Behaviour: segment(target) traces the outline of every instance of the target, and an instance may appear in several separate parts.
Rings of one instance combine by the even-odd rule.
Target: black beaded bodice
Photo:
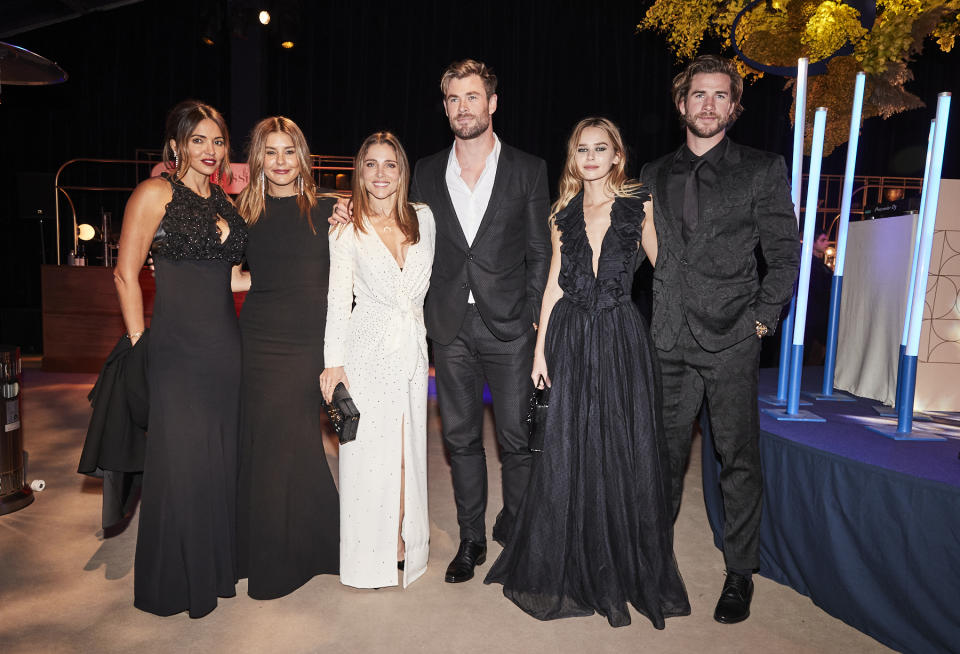
[[[633,196],[616,198],[611,208],[610,225],[602,241],[596,277],[593,272],[593,253],[586,233],[583,209],[583,193],[578,194],[555,218],[556,225],[561,234],[561,267],[558,281],[566,299],[588,311],[610,309],[630,300],[634,273],[644,255],[637,245],[641,237],[641,226],[644,216],[643,205],[650,197],[649,192],[637,190]]]
[[[210,197],[203,198],[178,181],[165,176],[170,183],[173,191],[173,197],[166,207],[166,212],[157,230],[151,249],[154,255],[175,260],[189,259],[202,260],[223,260],[233,264],[241,263],[248,240],[246,224],[219,185],[210,184]],[[221,243],[221,231],[217,224],[218,216],[224,219],[229,227],[229,233],[225,241]]]

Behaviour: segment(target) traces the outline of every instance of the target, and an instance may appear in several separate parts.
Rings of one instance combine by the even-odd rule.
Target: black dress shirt
[[[684,192],[686,178],[692,166],[702,159],[704,162],[699,169],[698,176],[700,189],[706,188],[711,189],[717,183],[719,162],[726,152],[729,140],[725,138],[701,156],[695,155],[685,143],[677,152],[671,170],[668,182],[668,190],[670,205],[676,218],[683,222]]]

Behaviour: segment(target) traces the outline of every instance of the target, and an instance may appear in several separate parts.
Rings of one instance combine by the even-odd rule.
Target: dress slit
[[[405,493],[406,481],[405,458],[405,414],[401,414],[400,424],[401,426],[401,436],[400,451],[401,457],[400,464],[400,482],[399,505],[398,534],[398,540],[404,543],[404,555],[405,553],[405,544],[403,536],[403,528],[405,516]]]

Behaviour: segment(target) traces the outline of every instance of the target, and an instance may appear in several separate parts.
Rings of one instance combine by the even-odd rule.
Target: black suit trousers
[[[485,516],[487,501],[487,468],[482,439],[484,381],[489,388],[492,398],[497,438],[500,448],[504,507],[497,519],[493,532],[494,538],[502,543],[507,540],[528,482],[531,462],[525,418],[533,386],[530,377],[536,335],[532,328],[513,341],[502,341],[496,338],[485,325],[476,306],[470,304],[456,339],[447,345],[433,344],[439,409],[442,421],[443,439],[449,455],[461,539],[481,543],[486,541]]]
[[[720,352],[708,352],[699,345],[684,320],[676,345],[670,350],[657,350],[662,376],[664,421],[669,459],[667,475],[670,480],[672,507],[675,520],[680,506],[683,479],[690,453],[693,423],[706,399],[715,446],[721,461],[720,482],[725,512],[723,547],[726,567],[738,571],[756,570],[759,566],[757,555],[762,495],[762,478],[758,436],[759,424],[757,400],[758,370],[761,339],[751,336]]]

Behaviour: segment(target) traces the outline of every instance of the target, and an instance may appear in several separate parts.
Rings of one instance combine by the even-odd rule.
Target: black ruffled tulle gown
[[[241,352],[238,322],[230,285],[232,265],[241,261],[247,239],[246,226],[220,187],[211,183],[211,195],[204,199],[179,182],[171,182],[173,193],[151,249],[155,264],[156,289],[148,350],[147,378],[150,407],[135,563],[135,607],[163,616],[188,610],[191,617],[201,617],[216,607],[218,597],[233,597],[237,579],[235,529]],[[228,221],[229,233],[222,244],[217,215]]]
[[[488,574],[485,583],[502,583],[504,594],[526,612],[541,620],[601,613],[613,627],[630,624],[628,601],[660,630],[666,617],[689,614],[689,604],[672,549],[672,526],[661,471],[662,432],[656,386],[655,359],[648,328],[631,298],[632,280],[641,255],[637,248],[646,192],[630,198],[618,198],[612,206],[610,226],[603,239],[596,278],[593,274],[591,248],[586,236],[581,193],[555,219],[561,234],[561,268],[558,280],[564,295],[553,308],[548,324],[544,351],[552,384],[544,450],[535,460],[529,484],[509,543]]]

